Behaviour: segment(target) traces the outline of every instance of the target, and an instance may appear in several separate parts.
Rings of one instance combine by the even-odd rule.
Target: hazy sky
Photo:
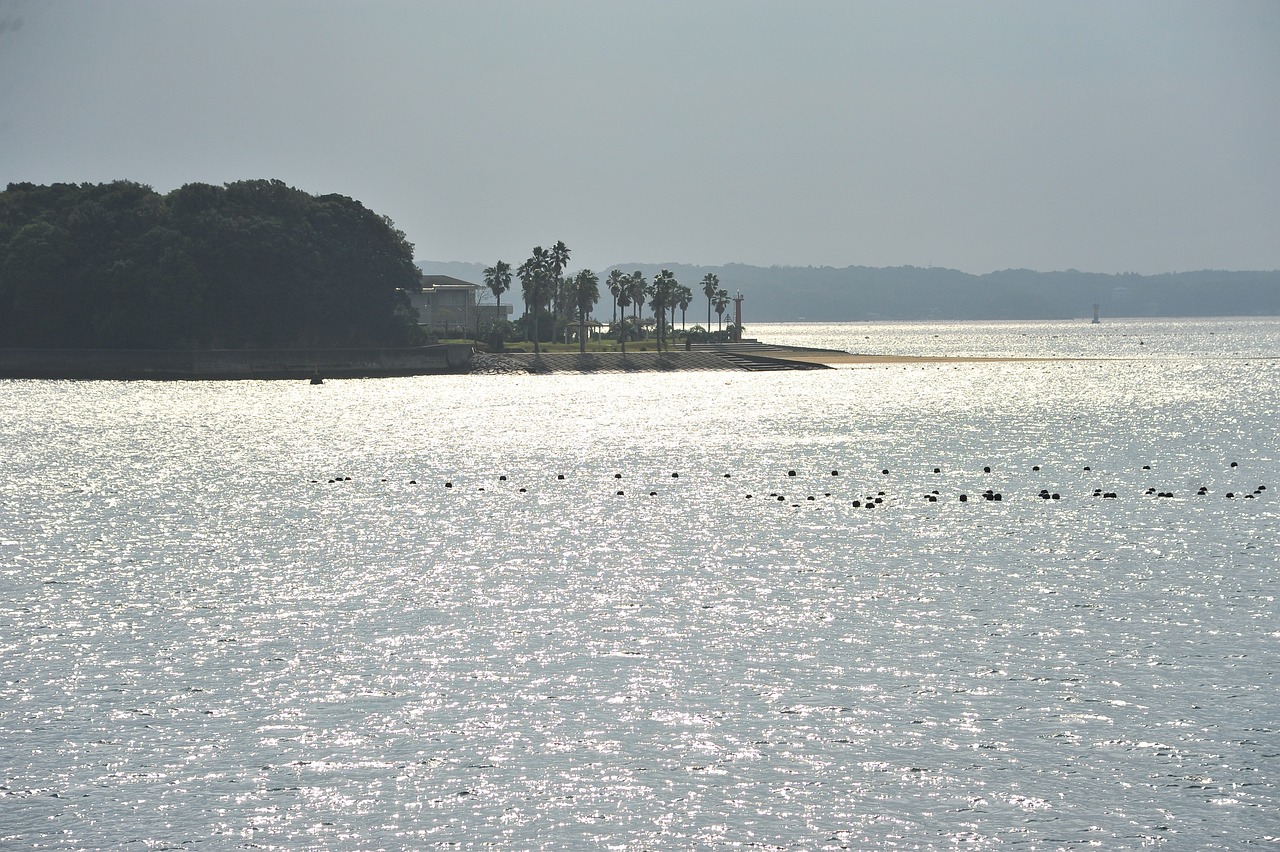
[[[650,0],[403,2],[305,0],[0,0],[0,183],[135,180],[165,192],[186,183],[274,177],[311,192],[347,194],[395,220],[425,259],[520,263],[534,245],[564,240],[574,252],[572,268],[634,262],[947,266],[977,273],[1014,267],[1144,273],[1201,269],[1280,269],[1280,1],[1105,0],[1077,2]]]

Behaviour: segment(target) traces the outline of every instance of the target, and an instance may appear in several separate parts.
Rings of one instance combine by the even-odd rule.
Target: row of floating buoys
[[[873,508],[883,504],[887,498],[886,492],[880,491],[875,494],[852,500],[854,508]],[[1267,490],[1266,485],[1259,485],[1252,493],[1229,491],[1224,494],[1227,499],[1255,499]],[[1148,487],[1143,495],[1166,499],[1175,497],[1174,491]],[[988,488],[979,495],[985,502],[1004,502],[1004,494]],[[1042,488],[1036,497],[1044,501],[1055,501],[1063,499],[1061,493]],[[1118,491],[1095,488],[1092,493],[1092,497],[1106,499],[1119,499]],[[938,503],[942,498],[940,492],[935,489],[922,496],[927,503]],[[336,475],[326,481],[331,484],[352,481],[352,476]],[[787,502],[787,496],[772,491],[768,498],[781,502]],[[1196,496],[1209,496],[1209,487],[1201,485],[1195,493]],[[796,469],[788,469],[785,476],[790,480],[798,476]],[[447,479],[442,486],[447,490],[454,490],[454,483]],[[968,502],[970,498],[967,493],[959,493],[959,502]],[[509,478],[505,473],[497,477],[498,482],[508,482]],[[817,502],[817,495],[810,495],[805,498],[805,502]],[[613,474],[614,480],[621,480],[625,477],[620,471]],[[566,481],[566,474],[560,473],[556,475],[556,481]],[[674,470],[670,475],[670,479],[680,479],[680,473]],[[829,476],[840,477],[839,469],[832,469]],[[620,489],[615,492],[615,496],[625,496],[625,491]],[[992,469],[989,465],[983,467],[983,473],[990,473]],[[410,479],[408,485],[419,485],[418,480]],[[650,490],[649,497],[658,496],[657,490]],[[941,472],[941,468],[936,466],[931,469],[935,474]],[[733,474],[725,472],[722,477],[729,480]],[[824,492],[821,497],[828,498],[832,496],[830,492]],[[1237,462],[1230,462],[1230,468],[1238,468]],[[881,469],[881,475],[888,475],[889,469]],[[520,486],[519,493],[526,493],[528,489]],[[1142,470],[1151,470],[1151,465],[1143,465]],[[753,495],[749,493],[744,495],[746,499],[753,499]],[[1041,466],[1035,465],[1031,469],[1038,472]],[[477,490],[482,492],[486,490],[482,485]],[[1091,467],[1085,466],[1084,471],[1090,471]],[[388,482],[388,478],[382,478],[381,482]],[[312,483],[320,482],[313,478]]]

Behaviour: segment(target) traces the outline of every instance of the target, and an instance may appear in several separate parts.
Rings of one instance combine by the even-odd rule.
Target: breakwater
[[[656,352],[647,351],[570,353],[560,352],[538,354],[511,352],[479,354],[473,360],[471,371],[485,373],[614,373],[722,370],[770,371],[828,369],[826,364],[795,360],[792,350],[762,345],[750,350],[733,346],[701,347],[692,351],[679,350]],[[812,350],[832,354],[830,350]]]
[[[61,349],[0,349],[0,378],[154,380],[270,379],[379,377],[464,372],[469,368],[473,348],[465,344],[442,344],[424,347],[359,349],[147,350]]]

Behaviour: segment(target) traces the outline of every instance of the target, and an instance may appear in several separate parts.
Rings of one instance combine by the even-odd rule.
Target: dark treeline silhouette
[[[0,196],[0,347],[184,349],[400,346],[419,342],[419,333],[403,290],[420,287],[420,274],[412,259],[412,246],[391,221],[340,195],[314,196],[274,180],[250,180],[218,186],[193,182],[164,195],[136,182],[120,181],[104,184],[10,184]]]
[[[709,274],[728,280],[746,296],[745,313],[750,321],[971,320],[1069,319],[1091,317],[1093,304],[1098,303],[1103,317],[1279,315],[1280,311],[1280,271],[1200,271],[1154,275],[1089,273],[1076,271],[1046,272],[1018,269],[975,275],[947,268],[899,267],[761,267],[738,264],[711,266],[665,263],[621,265],[651,276],[664,267],[683,281],[697,281]],[[478,281],[480,264],[419,262],[424,269]]]

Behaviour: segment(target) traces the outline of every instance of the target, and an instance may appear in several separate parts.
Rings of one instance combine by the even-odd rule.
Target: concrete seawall
[[[823,364],[798,361],[788,358],[785,351],[777,347],[762,347],[748,352],[738,351],[733,347],[722,346],[690,351],[679,350],[658,352],[591,352],[584,354],[562,352],[537,354],[525,353],[501,353],[479,354],[473,359],[472,371],[484,373],[614,373],[717,370],[762,371],[827,369]]]
[[[372,349],[222,350],[81,350],[59,349],[0,349],[0,378],[135,380],[277,379],[377,377],[467,372],[473,349],[466,344],[443,344],[425,347]]]

